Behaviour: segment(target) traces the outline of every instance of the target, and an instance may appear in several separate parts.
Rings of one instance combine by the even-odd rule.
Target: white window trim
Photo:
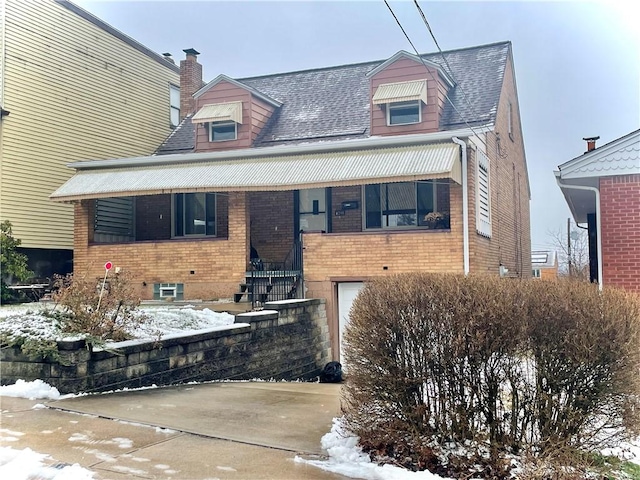
[[[177,295],[177,287],[174,283],[173,286],[160,286],[160,292],[159,294],[160,298],[176,297]],[[166,294],[167,292],[171,292],[170,294]]]
[[[399,102],[386,103],[386,120],[387,126],[393,127],[398,126],[409,125],[413,125],[422,123],[422,105],[420,100],[413,100],[409,101]],[[418,122],[397,123],[391,124],[391,112],[392,108],[400,108],[404,106],[408,106],[413,103],[417,104],[418,110]]]
[[[170,125],[173,127],[177,127],[180,122],[180,89],[177,85],[169,84],[169,90],[170,96],[169,100],[170,108]],[[174,111],[177,111],[178,115],[177,123],[174,123],[172,119],[172,115]],[[172,94],[174,91],[177,92],[177,104],[173,102],[172,98]]]
[[[491,199],[490,160],[486,154],[480,150],[476,150],[476,229],[477,233],[488,238],[492,237],[491,210],[492,212]],[[487,208],[488,214],[485,215],[481,208],[481,177],[486,179],[486,186]]]
[[[221,122],[209,122],[209,142],[215,143],[222,142],[232,142],[238,139],[238,124],[232,120]],[[226,138],[223,140],[213,140],[213,129],[214,125],[221,126],[226,125],[230,125],[233,124],[234,134],[233,138]]]

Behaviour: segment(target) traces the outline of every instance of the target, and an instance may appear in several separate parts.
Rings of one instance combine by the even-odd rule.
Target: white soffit
[[[133,168],[93,169],[80,170],[50,197],[56,201],[70,201],[93,198],[205,191],[212,192],[237,191],[281,191],[311,188],[450,178],[461,184],[460,148],[458,144],[446,143],[377,149],[353,150],[310,154],[286,155],[174,164],[152,165]]]
[[[242,125],[242,102],[238,101],[239,102],[234,102],[214,104],[208,104],[199,109],[194,115],[191,120],[193,124],[212,122],[233,121]]]
[[[640,130],[638,130],[584,154],[559,166],[562,180],[585,178],[603,177],[608,176],[640,174]]]
[[[427,80],[418,80],[416,81],[411,81],[383,84],[379,85],[372,99],[373,104],[385,104],[395,102],[399,102],[419,100],[426,104],[427,102]]]

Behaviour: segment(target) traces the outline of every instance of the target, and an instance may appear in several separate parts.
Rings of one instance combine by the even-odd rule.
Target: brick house
[[[196,51],[190,49],[181,64],[181,110],[186,116],[153,156],[73,163],[76,175],[53,194],[51,199],[75,204],[75,271],[99,277],[107,260],[134,273],[142,299],[173,297],[188,299],[257,298],[325,297],[335,357],[339,355],[339,336],[351,302],[364,281],[378,276],[413,271],[476,273],[522,277],[531,277],[528,175],[523,144],[511,44],[504,42],[417,57],[402,50],[387,60],[240,79],[220,75],[203,87]]]
[[[599,137],[584,138],[587,142],[587,152],[559,166],[555,174],[557,182],[563,193],[576,223],[587,224],[589,232],[590,279],[601,286],[616,286],[640,293],[640,205],[640,130],[636,130],[596,149],[596,141]]]
[[[544,280],[556,280],[558,277],[558,267],[557,252],[553,251],[531,251],[532,273],[533,278],[536,278]]]

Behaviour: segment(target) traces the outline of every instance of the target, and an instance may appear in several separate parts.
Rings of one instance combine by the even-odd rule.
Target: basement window
[[[227,121],[223,122],[210,122],[209,141],[211,142],[215,142],[235,140],[237,139],[237,123],[233,121]]]
[[[178,300],[184,300],[184,284],[180,283],[154,283],[154,299],[159,300],[171,298]]]

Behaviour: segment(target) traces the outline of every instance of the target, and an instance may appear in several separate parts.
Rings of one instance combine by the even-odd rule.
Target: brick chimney
[[[596,141],[601,137],[597,136],[595,137],[591,137],[583,138],[587,143],[587,150],[585,153],[591,152],[591,151],[595,150],[596,146]]]
[[[198,63],[197,56],[201,53],[191,48],[182,50],[186,53],[186,59],[180,61],[180,121],[186,116],[195,112],[195,100],[192,95],[203,86],[202,75],[202,65]]]

